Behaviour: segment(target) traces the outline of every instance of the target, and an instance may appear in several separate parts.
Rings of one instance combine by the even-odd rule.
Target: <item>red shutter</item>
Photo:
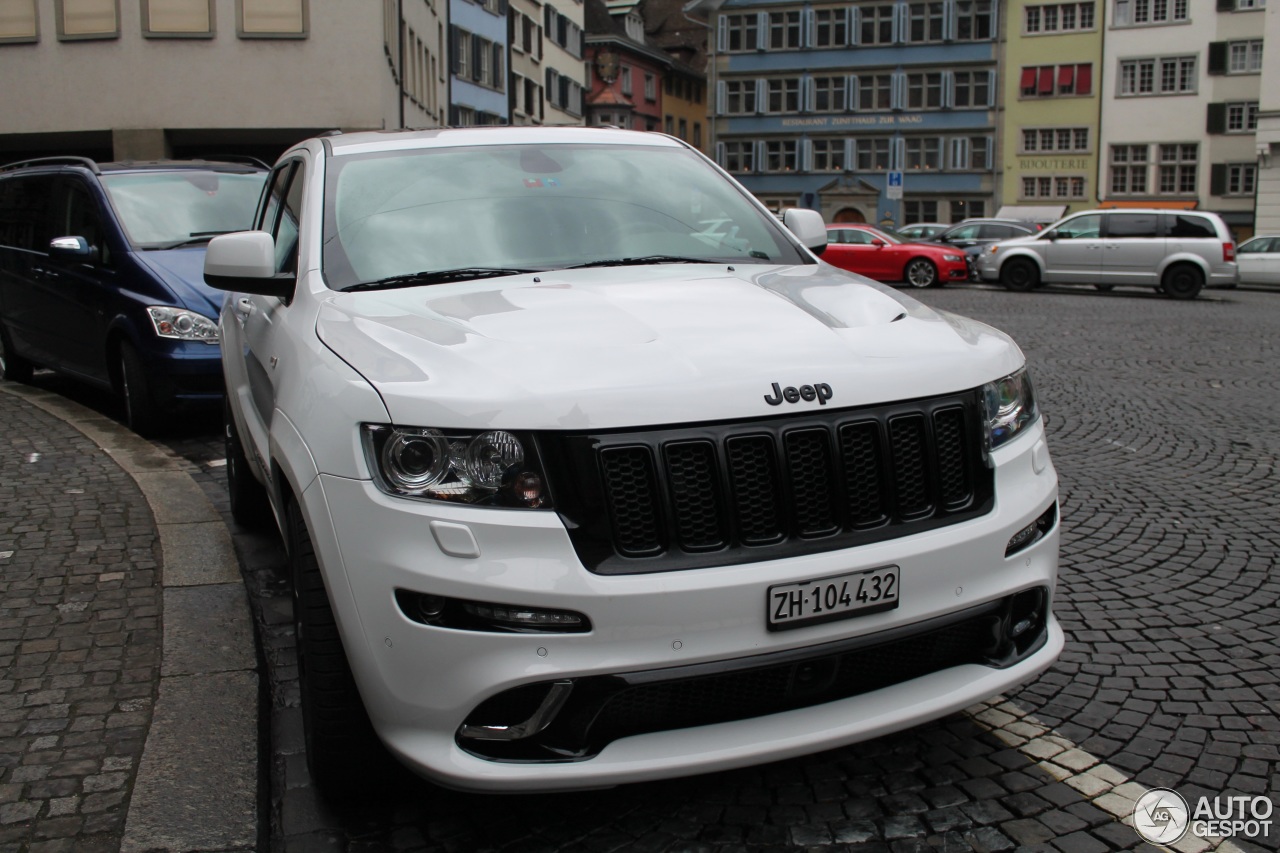
[[[1058,84],[1059,92],[1070,92],[1075,75],[1075,65],[1064,65],[1059,67],[1058,72]]]
[[[1077,67],[1076,94],[1086,95],[1091,93],[1091,78],[1092,68],[1091,64],[1082,64]]]
[[[1025,90],[1033,88],[1035,84],[1036,70],[1034,67],[1025,67],[1022,69],[1021,84],[1021,88]]]
[[[1042,95],[1051,95],[1054,91],[1054,70],[1053,66],[1044,66],[1039,69],[1039,74],[1038,93]]]

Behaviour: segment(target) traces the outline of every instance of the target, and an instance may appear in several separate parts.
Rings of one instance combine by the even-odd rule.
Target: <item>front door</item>
[[[1040,238],[1044,243],[1045,281],[1095,283],[1102,280],[1103,254],[1103,241],[1101,237],[1102,214],[1085,214],[1068,220]]]

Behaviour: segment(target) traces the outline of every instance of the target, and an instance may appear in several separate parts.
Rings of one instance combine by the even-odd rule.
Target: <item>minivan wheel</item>
[[[1165,294],[1175,299],[1189,300],[1197,297],[1203,287],[1204,280],[1202,272],[1197,268],[1188,264],[1177,264],[1166,271],[1162,279],[1162,289]]]
[[[31,382],[34,368],[31,362],[17,355],[13,350],[11,342],[5,329],[0,326],[0,378],[10,381],[26,384]]]
[[[254,477],[235,424],[229,404],[224,398],[224,443],[227,484],[231,515],[238,524],[251,529],[261,529],[272,515],[266,490]]]
[[[388,778],[391,762],[375,733],[356,687],[302,512],[296,501],[290,501],[286,513],[293,584],[294,624],[301,709],[308,768],[321,793],[331,801],[364,800],[376,793],[375,784]]]
[[[132,345],[126,342],[120,345],[119,391],[125,406],[125,420],[130,429],[142,436],[147,437],[154,435],[163,423],[163,417],[153,398],[144,366],[141,357]]]
[[[904,272],[904,280],[913,287],[920,288],[937,287],[941,283],[937,269],[932,262],[923,258],[915,258],[906,265]]]
[[[1114,289],[1115,285],[1109,284],[1095,284],[1094,286],[1098,291],[1103,292],[1110,292]]]
[[[1006,262],[1000,272],[1000,279],[1003,286],[1012,291],[1023,292],[1031,290],[1038,286],[1040,277],[1039,269],[1034,262],[1023,258],[1015,258]]]

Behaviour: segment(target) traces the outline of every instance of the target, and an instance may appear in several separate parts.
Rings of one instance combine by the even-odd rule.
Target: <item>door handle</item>
[[[246,297],[239,297],[235,303],[235,310],[239,313],[245,316],[251,315],[256,309],[252,300]]]

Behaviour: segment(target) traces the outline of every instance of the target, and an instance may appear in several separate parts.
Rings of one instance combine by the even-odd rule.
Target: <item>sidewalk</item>
[[[188,473],[189,463],[133,434],[116,422],[48,392],[0,381],[0,853],[196,851],[253,851],[258,849],[258,676],[252,622],[231,539],[218,513]]]

